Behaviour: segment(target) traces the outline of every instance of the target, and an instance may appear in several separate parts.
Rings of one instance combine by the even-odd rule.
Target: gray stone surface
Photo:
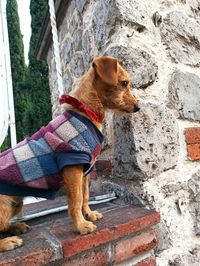
[[[182,72],[178,70],[176,70],[173,74],[171,79],[169,83],[168,104],[177,111],[180,117],[192,120],[200,121],[200,77],[192,73],[186,72]]]
[[[198,170],[191,178],[188,182],[189,191],[190,193],[190,210],[193,216],[194,220],[194,227],[196,235],[200,236],[200,170]]]
[[[76,2],[77,10],[81,13],[82,13],[85,5],[87,1],[88,0],[76,0]]]
[[[89,31],[87,30],[83,33],[82,40],[82,45],[83,57],[83,61],[85,69],[88,70],[90,66],[91,61],[94,56],[92,49],[92,37]]]
[[[72,46],[73,48],[72,38],[68,37],[66,37],[62,44],[61,51],[61,56],[62,64],[65,68],[65,65],[69,63],[71,59],[73,54],[73,51]]]
[[[73,79],[72,81],[72,76],[69,70],[67,68],[64,73],[63,71],[63,83],[65,92],[69,93],[72,89]]]
[[[80,29],[82,28],[78,29],[74,32],[73,37],[72,36],[74,49],[76,51],[81,51],[82,49],[82,29]]]
[[[187,161],[185,140],[183,136],[184,127],[198,126],[199,116],[200,82],[198,77],[200,61],[200,4],[199,0],[158,0],[154,1],[130,0],[77,0],[68,2],[68,6],[64,20],[58,29],[61,54],[64,85],[67,92],[77,83],[79,78],[89,67],[93,57],[105,54],[115,55],[128,72],[132,80],[133,88],[138,88],[133,92],[140,99],[141,111],[133,115],[122,117],[108,115],[104,127],[105,140],[101,156],[114,162],[114,176],[109,180],[98,179],[93,182],[94,191],[101,193],[101,188],[108,192],[115,191],[117,195],[132,204],[136,204],[140,201],[148,208],[155,208],[161,213],[161,220],[159,231],[160,244],[156,256],[157,264],[161,266],[178,265],[190,265],[199,266],[200,257],[199,250],[199,182],[195,170],[199,163]],[[48,53],[47,60],[49,65],[50,83],[54,116],[60,114],[61,109],[58,103],[58,92],[56,80],[55,65],[51,48]],[[152,21],[152,16],[156,11],[162,16],[163,22],[156,28]],[[182,70],[177,72],[176,68]]]
[[[200,1],[198,0],[188,0],[188,3],[191,10],[195,19],[197,19],[198,22],[200,22]]]
[[[179,134],[177,122],[174,117],[170,114],[166,108],[152,103],[142,104],[140,111],[132,116],[125,116],[121,118],[116,116],[114,120],[114,135],[113,140],[114,156],[114,174],[118,177],[128,179],[132,179],[144,177],[151,177],[169,169],[174,167],[177,163],[179,152]]]
[[[121,46],[116,45],[106,50],[105,55],[110,55],[116,57],[119,61],[122,66],[127,70],[132,81],[132,84],[133,88],[146,88],[146,87],[154,82],[157,76],[158,67],[156,63],[154,58],[149,54],[143,50],[136,48],[138,49],[131,47],[132,46],[127,47],[120,45]]]
[[[163,43],[167,46],[169,54],[175,62],[179,62],[183,63],[187,65],[191,65],[196,67],[200,66],[200,25],[190,18],[185,14],[183,12],[173,11],[164,18],[161,30],[161,34]]]
[[[146,28],[148,19],[149,18],[148,9],[146,4],[145,1],[135,0],[117,0],[113,2],[115,2],[116,8],[118,11],[120,15],[120,20],[124,22],[125,24],[130,23],[130,25],[138,31],[142,31]]]
[[[148,18],[148,14],[146,6],[144,1],[136,0],[118,0],[114,1],[108,0],[99,0],[96,4],[93,15],[93,28],[95,43],[100,49],[110,42],[111,37],[119,26],[120,28],[122,24],[129,25],[134,29],[140,32],[146,28]]]
[[[71,72],[76,78],[80,78],[84,73],[85,71],[84,67],[82,54],[79,52],[78,52],[74,54],[72,60],[71,59],[70,66]]]
[[[94,34],[94,37],[95,45],[101,49],[104,46],[110,42],[110,38],[113,33],[114,33],[116,25],[116,16],[113,16],[113,12],[115,12],[114,5],[113,1],[105,0],[98,0],[96,4],[93,12],[92,23],[92,30]]]
[[[123,187],[118,184],[106,181],[105,180],[102,184],[102,189],[103,193],[107,194],[114,193],[115,193],[116,197],[131,205],[142,207],[143,207],[143,205],[138,197],[136,197],[132,191],[130,191]]]

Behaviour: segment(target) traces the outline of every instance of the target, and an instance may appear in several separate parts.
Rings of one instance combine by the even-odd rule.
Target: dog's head
[[[131,113],[139,111],[140,109],[138,105],[138,100],[133,96],[131,88],[131,83],[129,77],[127,73],[118,62],[115,58],[108,56],[104,56],[102,57],[96,57],[93,61],[92,65],[94,73],[95,79],[94,77],[95,88],[97,88],[97,92],[100,99],[104,107],[112,110],[119,113]]]

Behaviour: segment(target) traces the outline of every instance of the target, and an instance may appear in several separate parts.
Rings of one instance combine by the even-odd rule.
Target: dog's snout
[[[134,112],[138,112],[140,109],[141,108],[137,105],[134,105]]]

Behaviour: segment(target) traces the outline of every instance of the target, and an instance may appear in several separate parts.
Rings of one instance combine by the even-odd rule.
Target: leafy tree
[[[22,93],[20,88],[19,83],[24,81],[25,76],[26,72],[26,67],[24,57],[24,52],[23,37],[21,33],[19,20],[18,11],[17,1],[15,0],[7,0],[7,4],[6,8],[7,16],[8,31],[9,39],[10,54],[11,64],[12,77],[13,89],[14,99],[15,111],[16,123],[17,133],[17,137],[18,141],[23,138],[23,126],[22,122],[23,120],[23,114],[24,108],[21,99]],[[6,141],[7,144],[10,141]]]
[[[14,96],[15,109],[17,133],[17,140],[20,141],[26,136],[33,134],[36,131],[43,125],[47,124],[51,117],[51,107],[48,74],[48,68],[46,62],[36,60],[35,55],[34,54],[48,5],[48,0],[30,0],[31,25],[32,33],[30,41],[29,54],[29,64],[27,69],[24,60],[24,49],[21,31],[20,28],[18,12],[18,8],[16,0],[7,0],[7,8],[6,6],[9,38],[11,60],[12,76]],[[9,142],[7,139],[2,148],[7,148]]]
[[[31,0],[30,4],[31,22],[32,35],[31,35],[29,51],[29,64],[26,79],[26,85],[28,92],[29,96],[26,103],[26,109],[24,114],[23,121],[26,126],[25,131],[28,136],[36,131],[42,126],[48,123],[51,118],[51,106],[49,86],[48,73],[48,68],[47,63],[41,60],[37,60],[34,55],[41,29],[47,9],[48,5],[48,0]]]

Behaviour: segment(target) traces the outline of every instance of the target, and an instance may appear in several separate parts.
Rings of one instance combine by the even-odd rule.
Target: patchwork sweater
[[[33,135],[25,139],[14,147],[0,154],[0,194],[16,196],[28,196],[41,197],[49,199],[53,199],[57,190],[61,187],[63,181],[61,177],[60,172],[64,166],[83,165],[85,175],[90,172],[97,156],[100,152],[103,140],[103,136],[90,120],[79,114],[71,110],[60,115],[51,121],[47,126],[43,127]]]

